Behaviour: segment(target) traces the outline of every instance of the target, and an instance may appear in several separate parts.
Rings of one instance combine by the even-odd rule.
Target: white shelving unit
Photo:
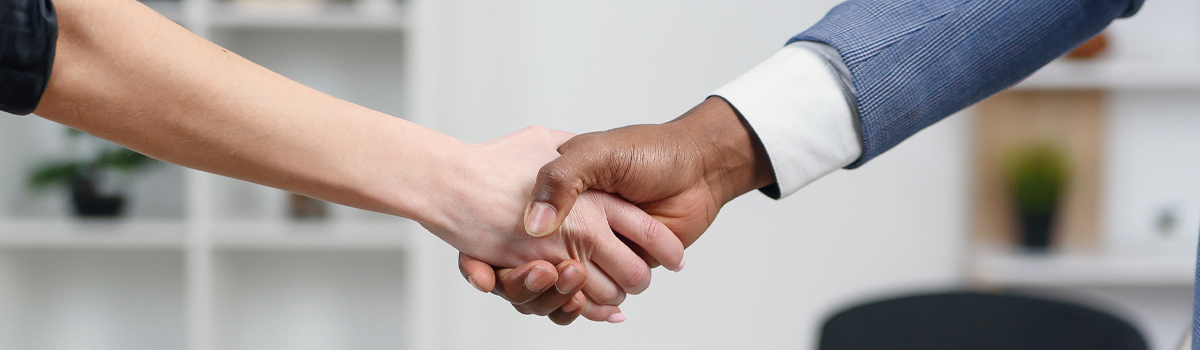
[[[90,221],[68,220],[33,220],[15,221],[0,224],[0,249],[126,249],[149,250],[182,250],[185,245],[186,224],[176,220],[143,220],[127,222]]]
[[[1154,254],[1148,253],[1095,251],[1087,252],[1037,253],[1021,251],[996,249],[977,249],[968,274],[973,282],[981,285],[1026,288],[1125,287],[1161,286],[1166,287],[1192,287],[1195,271],[1195,256],[1178,253]]]
[[[1100,173],[1103,199],[1100,239],[1092,250],[1054,250],[1046,254],[1023,252],[996,242],[971,242],[967,249],[966,274],[972,281],[991,286],[1053,288],[1191,286],[1195,275],[1195,239],[1196,229],[1194,199],[1196,193],[1191,168],[1146,166],[1174,158],[1173,149],[1193,150],[1189,133],[1197,124],[1176,123],[1175,120],[1193,120],[1195,95],[1200,92],[1200,46],[1194,38],[1200,37],[1199,7],[1195,1],[1165,0],[1143,7],[1134,18],[1114,21],[1105,31],[1107,48],[1096,57],[1083,60],[1058,58],[1012,88],[1022,90],[1102,90],[1108,92],[1106,111],[1104,163]],[[1153,225],[1166,209],[1177,222],[1168,232],[1161,232]],[[1179,131],[1187,136],[1168,135],[1168,131]],[[1141,164],[1130,161],[1152,159]],[[1172,175],[1189,180],[1179,182]],[[1115,205],[1111,203],[1136,203],[1132,205]]]
[[[1195,40],[1200,34],[1197,18],[1200,8],[1195,1],[1167,0],[1145,5],[1133,19],[1116,21],[1107,30],[1108,50],[1089,60],[1057,59],[1014,87],[1021,90],[1102,90],[1108,92],[1104,130],[1105,144],[1101,173],[1102,208],[1097,242],[1089,250],[1081,247],[1058,247],[1047,253],[1033,253],[1014,249],[1011,245],[973,240],[965,247],[964,276],[974,286],[1039,294],[1089,305],[1121,315],[1141,330],[1153,349],[1174,349],[1185,330],[1190,328],[1196,261],[1197,204],[1196,167],[1189,157],[1195,148],[1195,102],[1200,90],[1200,47]],[[1165,228],[1157,226],[1161,217],[1172,217],[1175,223]]]
[[[29,214],[17,211],[0,212],[0,350],[75,349],[373,349],[428,348],[432,335],[421,321],[438,307],[429,286],[425,250],[431,236],[414,222],[332,205],[330,218],[313,221],[287,220],[285,192],[199,172],[174,168],[163,181],[185,189],[179,204],[183,213],[109,220],[78,220],[59,214]],[[242,3],[220,0],[145,1],[146,5],[184,27],[270,69],[329,94],[418,123],[426,122],[430,56],[430,0],[362,0],[307,3],[301,8],[258,3],[244,8]],[[54,149],[32,155],[0,157],[16,169]],[[33,130],[52,129],[44,119],[11,119]],[[0,196],[13,196],[16,191],[0,189]],[[0,128],[0,134],[27,132]]]

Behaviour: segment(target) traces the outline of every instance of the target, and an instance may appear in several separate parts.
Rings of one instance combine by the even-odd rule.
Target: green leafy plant
[[[1048,217],[1054,214],[1064,194],[1070,175],[1070,169],[1066,154],[1061,148],[1049,143],[1040,143],[1012,152],[1008,157],[1006,167],[1008,185],[1018,210],[1023,215],[1042,217]]]
[[[46,163],[34,169],[28,180],[31,186],[38,189],[45,188],[55,185],[72,186],[76,181],[85,180],[91,182],[98,173],[104,170],[113,170],[125,172],[133,172],[156,162],[155,160],[146,156],[123,147],[113,146],[97,151],[95,155],[88,160],[68,161],[59,161]],[[79,130],[68,128],[68,135],[73,140],[88,136]]]

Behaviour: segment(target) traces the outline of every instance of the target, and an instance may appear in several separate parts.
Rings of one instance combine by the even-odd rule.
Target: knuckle
[[[636,265],[627,269],[622,285],[627,291],[642,291],[650,282],[651,274],[649,268],[644,265]]]
[[[546,126],[540,125],[533,125],[529,127],[528,126],[527,130],[540,140],[547,140],[550,138],[552,130]]]
[[[664,232],[662,232],[662,227],[657,220],[652,217],[646,216],[641,219],[639,225],[643,239],[643,241],[652,243],[664,237]]]
[[[591,296],[596,303],[604,305],[618,305],[622,303],[626,296],[625,292],[617,289],[607,289]]]
[[[538,175],[545,180],[553,182],[561,182],[568,178],[569,172],[566,168],[558,164],[554,164],[552,163],[542,167],[539,171]]]
[[[548,164],[540,169],[538,175],[539,182],[542,182],[556,189],[567,188],[574,187],[574,183],[578,181],[573,178],[573,173],[568,169],[557,164]]]

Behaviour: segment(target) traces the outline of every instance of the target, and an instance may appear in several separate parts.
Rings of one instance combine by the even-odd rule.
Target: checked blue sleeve
[[[790,40],[822,42],[837,49],[850,73],[861,130],[862,154],[849,168],[858,167],[921,130],[948,116],[1019,82],[1046,64],[1096,35],[1115,19],[1133,15],[1141,6],[1143,0],[851,0],[836,6],[818,23]]]

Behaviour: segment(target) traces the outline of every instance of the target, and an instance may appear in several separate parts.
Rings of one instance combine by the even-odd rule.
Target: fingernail
[[[561,307],[561,310],[566,313],[573,313],[577,311],[582,308],[583,304],[583,299],[582,294],[577,293],[569,302]]]
[[[536,292],[540,292],[546,289],[553,281],[552,275],[547,270],[540,266],[535,266],[529,273],[525,281],[526,287],[531,291]]]
[[[676,269],[672,271],[676,272],[679,272],[684,268],[685,264],[685,260],[681,259],[681,260]]]
[[[582,273],[578,268],[573,265],[569,265],[567,269],[561,274],[559,279],[555,286],[560,294],[567,294],[575,291],[575,290],[583,281]]]
[[[610,323],[615,323],[613,324],[624,322],[627,318],[626,316],[620,313],[615,313],[617,314],[610,315],[607,319],[606,321]]]
[[[543,202],[535,202],[526,218],[526,228],[529,235],[536,237],[543,237],[549,235],[554,221],[556,217],[556,210],[548,204]]]
[[[485,292],[486,293],[476,282],[473,277],[474,276],[468,276],[467,279],[470,284],[476,289],[481,292]]]

